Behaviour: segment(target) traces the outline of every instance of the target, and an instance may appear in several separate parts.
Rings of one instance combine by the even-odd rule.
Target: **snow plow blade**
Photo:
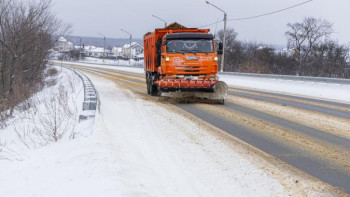
[[[224,99],[226,98],[228,90],[228,87],[226,83],[222,81],[218,81],[214,84],[216,85],[212,88],[214,88],[214,92],[210,93],[206,92],[195,92],[195,97],[197,98],[201,98],[211,100],[213,100],[224,103]]]
[[[169,80],[165,81],[161,80],[156,83],[158,85],[163,96],[174,98],[197,98],[212,101],[219,103],[224,104],[224,100],[227,95],[228,87],[226,83],[222,81],[210,80],[179,80],[173,81]]]

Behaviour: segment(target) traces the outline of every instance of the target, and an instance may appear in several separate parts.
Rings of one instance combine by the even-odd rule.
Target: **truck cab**
[[[215,48],[215,44],[213,35],[205,33],[194,33],[191,32],[187,33],[178,33],[166,34],[162,39],[161,45],[158,45],[160,52],[161,58],[160,67],[157,69],[160,75],[179,78],[184,77],[188,78],[193,77],[198,79],[198,77],[215,77],[215,75],[218,71],[218,57]]]

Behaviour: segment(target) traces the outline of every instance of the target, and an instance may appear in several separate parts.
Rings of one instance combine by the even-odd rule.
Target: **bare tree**
[[[69,105],[70,103],[67,91],[63,85],[59,85],[59,91],[58,95],[52,95],[49,100],[44,103],[46,113],[39,116],[35,124],[36,124],[35,133],[40,137],[42,141],[49,143],[50,142],[56,142],[65,136],[68,132],[74,132],[74,129],[77,122],[76,117],[77,110],[75,104],[73,107]]]
[[[15,107],[41,88],[43,83],[43,74],[46,64],[45,59],[48,54],[48,50],[54,46],[55,42],[54,35],[62,35],[70,29],[70,25],[65,25],[52,13],[50,8],[51,4],[50,0],[27,1],[15,0],[0,0],[0,109],[1,117],[11,116]]]
[[[238,70],[237,66],[243,61],[242,47],[241,43],[237,41],[237,39],[238,33],[233,29],[227,29],[226,36],[225,53],[225,68],[224,66],[225,71],[233,71]],[[221,29],[218,33],[218,37],[220,42],[224,41],[223,40],[223,34],[225,33]]]
[[[318,19],[310,17],[306,17],[302,22],[297,22],[292,24],[290,23],[287,24],[288,29],[286,33],[285,33],[288,40],[288,47],[295,50],[295,55],[298,61],[299,65],[298,64],[297,74],[305,74],[308,69],[308,58],[315,46],[320,44],[326,41],[333,32],[332,24],[327,21],[323,19]]]

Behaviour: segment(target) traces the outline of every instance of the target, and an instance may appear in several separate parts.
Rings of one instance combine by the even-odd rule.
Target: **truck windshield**
[[[166,45],[167,47],[167,53],[212,53],[214,52],[213,45],[213,41],[209,39],[178,39],[174,40],[169,40]]]

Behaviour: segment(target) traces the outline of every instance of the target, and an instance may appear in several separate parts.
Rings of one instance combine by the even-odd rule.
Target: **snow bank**
[[[58,71],[57,77],[51,77],[47,78],[45,88],[31,97],[26,103],[31,105],[30,109],[25,111],[16,109],[14,113],[14,117],[6,121],[8,126],[0,131],[0,141],[4,145],[0,153],[0,196],[55,196],[51,193],[57,188],[61,189],[56,191],[57,196],[64,196],[66,189],[59,186],[62,185],[68,186],[75,179],[69,174],[80,167],[74,165],[74,151],[81,146],[78,142],[73,142],[73,139],[81,138],[91,134],[93,121],[88,121],[78,124],[78,117],[82,109],[82,104],[84,97],[83,85],[81,79],[71,71],[64,68],[55,67]],[[55,123],[57,124],[57,137],[58,142],[53,142],[55,141],[52,128]],[[72,179],[63,183],[62,180],[68,174]],[[57,116],[52,116],[55,112]]]
[[[311,97],[334,100],[345,102],[350,102],[350,85],[338,84],[327,83],[317,82],[297,81],[278,79],[258,78],[238,76],[221,75],[219,79],[225,81],[228,85],[261,90],[285,93]]]

